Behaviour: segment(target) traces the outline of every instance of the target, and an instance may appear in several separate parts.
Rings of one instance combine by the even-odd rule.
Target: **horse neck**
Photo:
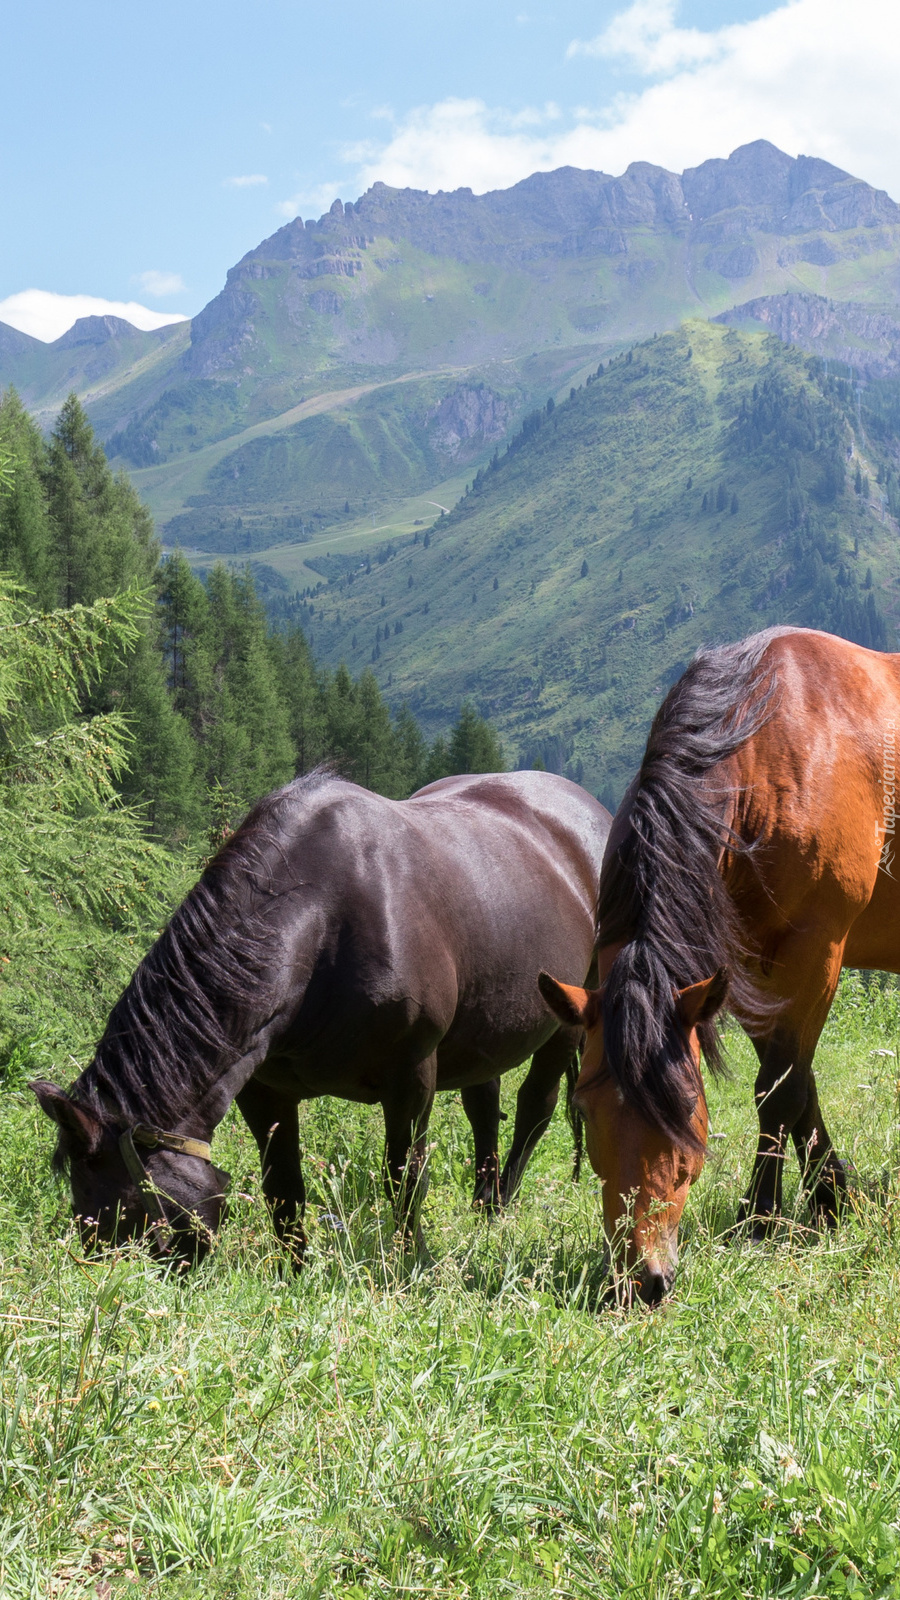
[[[81,1097],[130,1126],[142,1121],[168,1131],[208,1139],[253,1069],[243,1053],[237,1060],[211,1061],[195,1056],[192,1072],[165,1073],[156,1062],[148,1062],[143,1066],[109,1050],[104,1050],[102,1044],[94,1060],[75,1086]]]

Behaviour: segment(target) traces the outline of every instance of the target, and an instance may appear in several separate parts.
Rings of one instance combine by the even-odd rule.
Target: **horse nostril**
[[[669,1285],[665,1276],[661,1271],[650,1271],[642,1274],[639,1292],[642,1300],[650,1306],[657,1306],[668,1293]]]

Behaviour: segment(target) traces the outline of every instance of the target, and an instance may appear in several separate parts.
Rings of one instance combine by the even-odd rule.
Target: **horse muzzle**
[[[637,1291],[640,1299],[650,1307],[657,1306],[670,1293],[676,1276],[678,1260],[677,1245],[674,1241],[642,1259],[637,1270]]]

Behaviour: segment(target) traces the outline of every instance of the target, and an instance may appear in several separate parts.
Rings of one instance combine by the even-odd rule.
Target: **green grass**
[[[250,1137],[231,1119],[216,1138],[217,1157],[235,1174],[234,1209],[215,1254],[190,1283],[164,1277],[138,1250],[84,1260],[46,1167],[51,1131],[25,1093],[7,1091],[0,1168],[0,1592],[5,1598],[133,1593],[179,1597],[572,1596],[611,1598],[900,1595],[900,1412],[896,1076],[900,1020],[894,992],[868,997],[856,979],[847,983],[820,1052],[820,1091],[838,1142],[856,1168],[854,1203],[833,1235],[808,1232],[792,1173],[783,1235],[765,1248],[726,1242],[752,1149],[751,1060],[746,1040],[734,1039],[734,1079],[711,1093],[715,1152],[688,1207],[676,1295],[655,1313],[606,1310],[596,1181],[570,1186],[568,1132],[558,1118],[530,1170],[517,1208],[490,1226],[469,1211],[469,1133],[454,1096],[439,1099],[426,1223],[431,1261],[405,1259],[394,1242],[378,1179],[381,1126],[377,1113],[322,1100],[302,1110],[312,1238],[309,1267],[298,1280],[282,1277],[266,1223]]]

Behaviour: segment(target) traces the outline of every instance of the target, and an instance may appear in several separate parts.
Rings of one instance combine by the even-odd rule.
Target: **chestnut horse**
[[[690,1185],[702,1167],[707,1131],[700,1053],[715,1072],[721,1064],[714,1016],[726,1000],[752,1040],[760,1062],[755,1088],[760,1130],[756,1159],[738,1220],[760,1236],[780,1210],[787,1139],[792,1138],[806,1190],[817,1214],[832,1218],[846,1180],[822,1117],[811,1063],[843,966],[900,972],[900,883],[893,873],[895,739],[900,720],[900,656],[877,653],[818,631],[776,628],[723,648],[701,651],[663,702],[653,724],[641,767],[615,818],[601,877],[598,907],[598,989],[590,992],[542,978],[542,992],[560,1020],[589,1032],[575,1099],[585,1118],[589,1157],[602,1180],[607,1232],[624,1236],[626,1267],[637,1270],[639,1294],[653,1304],[671,1287],[677,1263],[677,1227]]]
[[[74,1206],[86,1237],[121,1238],[151,1232],[157,1251],[196,1260],[221,1221],[227,1177],[211,1164],[209,1140],[234,1099],[258,1144],[275,1231],[298,1265],[305,1245],[297,1105],[323,1093],[383,1107],[386,1130],[385,1175],[402,1226],[413,1229],[424,1190],[427,1124],[436,1090],[459,1089],[475,1136],[476,1199],[490,1208],[510,1198],[555,1106],[561,1077],[575,1058],[582,1030],[559,1025],[542,1004],[534,979],[543,965],[584,983],[592,966],[596,888],[611,818],[589,794],[561,777],[535,772],[448,778],[397,803],[320,771],[262,800],[216,856],[141,964],[113,1010],[93,1060],[67,1094],[48,1082],[31,1085],[60,1130],[55,1165],[68,1167]],[[498,1160],[499,1075],[534,1057],[519,1092],[512,1144],[501,1175]]]

